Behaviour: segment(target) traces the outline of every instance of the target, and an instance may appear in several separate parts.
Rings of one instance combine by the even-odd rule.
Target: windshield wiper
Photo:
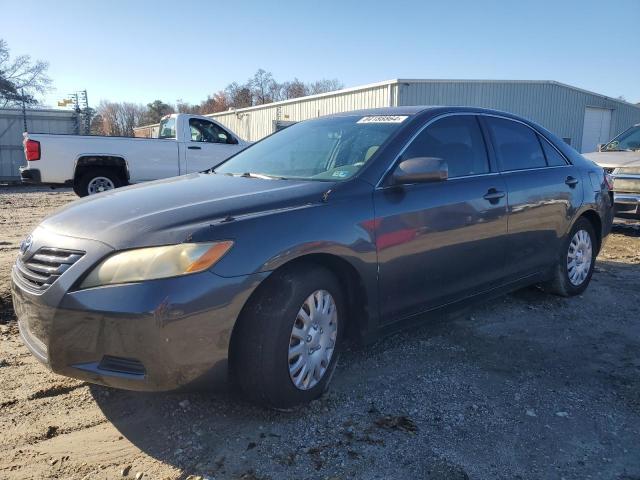
[[[250,172],[246,172],[238,176],[240,176],[246,178],[270,179],[275,179],[286,180],[286,177],[277,176],[261,174],[257,173]]]

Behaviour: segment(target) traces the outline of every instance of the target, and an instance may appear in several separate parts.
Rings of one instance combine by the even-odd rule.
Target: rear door
[[[186,173],[190,173],[202,171],[216,166],[242,148],[237,139],[229,132],[214,122],[198,118],[190,118],[188,124],[188,131],[186,145]]]
[[[407,147],[396,162],[417,157],[437,157],[448,161],[449,180],[430,183],[380,187],[375,190],[374,200],[376,214],[375,231],[379,267],[380,308],[384,322],[418,313],[481,291],[501,283],[504,272],[507,219],[506,186],[501,177],[490,164],[483,135],[475,115],[457,114],[438,119],[424,128]]]
[[[509,217],[506,267],[510,280],[537,273],[556,264],[561,244],[582,201],[583,194],[580,174],[554,146],[531,127],[516,120],[493,116],[481,116],[482,120],[486,126],[500,169],[508,190]]]

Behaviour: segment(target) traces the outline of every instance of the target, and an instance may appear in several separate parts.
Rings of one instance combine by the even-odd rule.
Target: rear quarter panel
[[[604,169],[593,161],[586,158],[549,131],[539,127],[542,132],[550,139],[553,140],[556,145],[564,154],[581,172],[583,187],[583,200],[582,205],[576,213],[576,217],[583,215],[586,211],[594,211],[597,213],[601,223],[601,230],[600,235],[603,240],[611,230],[614,214],[612,193],[609,189],[605,180],[605,174]]]

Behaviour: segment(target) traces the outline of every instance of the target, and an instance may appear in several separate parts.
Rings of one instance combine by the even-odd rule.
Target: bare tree
[[[191,104],[182,100],[181,98],[176,101],[176,112],[179,113],[200,114],[199,105]]]
[[[296,78],[295,77],[292,81],[284,82],[281,89],[281,99],[284,100],[302,97],[308,95],[308,87],[303,82]]]
[[[243,108],[248,107],[253,105],[252,93],[250,88],[246,85],[240,85],[236,82],[233,82],[226,87],[225,92],[227,93],[230,103],[230,107],[237,108]]]
[[[29,55],[20,55],[11,60],[9,48],[7,44],[4,40],[0,39],[0,108],[10,106],[20,105],[23,101],[28,104],[34,104],[38,103],[36,96],[45,93],[50,90],[51,80],[46,74],[48,67],[48,63],[43,61],[33,61]]]
[[[345,86],[337,79],[322,79],[308,84],[308,94],[316,94],[325,93],[342,89]]]
[[[97,114],[102,118],[102,131],[104,135],[111,136],[134,136],[133,128],[140,125],[146,111],[142,105],[126,102],[117,102],[101,101],[97,109]]]
[[[271,73],[260,68],[248,82],[249,87],[254,100],[254,105],[260,105],[273,102],[274,100],[273,96],[274,92],[277,92],[277,85]]]

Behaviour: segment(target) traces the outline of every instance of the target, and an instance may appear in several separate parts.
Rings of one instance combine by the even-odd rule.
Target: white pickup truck
[[[160,123],[158,138],[139,138],[25,133],[23,142],[27,165],[20,170],[23,183],[72,186],[76,194],[82,197],[125,185],[201,171],[214,167],[250,144],[225,127],[207,117],[187,114],[173,114],[163,118]]]

